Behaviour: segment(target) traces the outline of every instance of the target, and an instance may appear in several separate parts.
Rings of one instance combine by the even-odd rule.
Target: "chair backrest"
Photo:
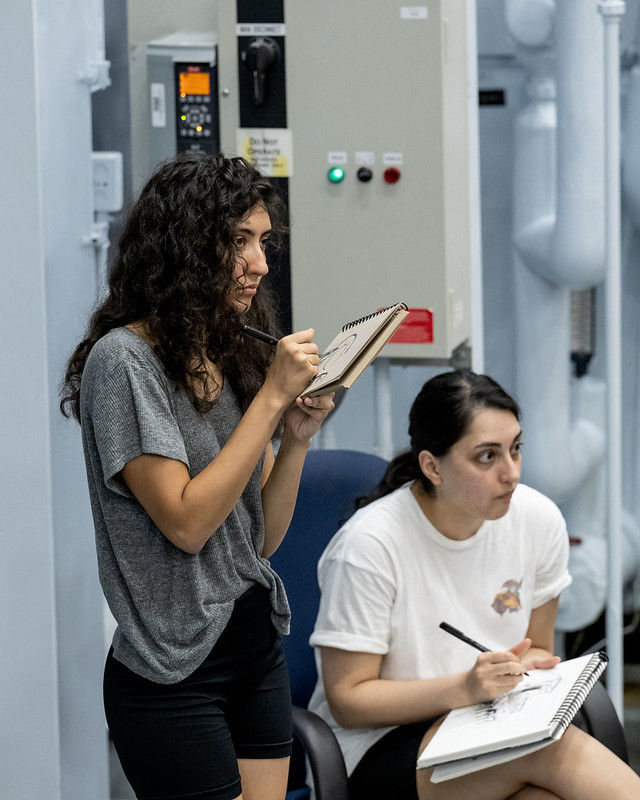
[[[381,457],[353,450],[312,450],[308,453],[302,474],[297,503],[289,530],[283,542],[271,559],[271,563],[283,580],[292,610],[291,634],[285,638],[284,643],[290,675],[293,704],[306,707],[316,682],[317,676],[313,651],[308,642],[315,622],[319,601],[319,590],[317,582],[317,563],[329,540],[353,512],[355,500],[376,486],[383,474],[387,464]]]

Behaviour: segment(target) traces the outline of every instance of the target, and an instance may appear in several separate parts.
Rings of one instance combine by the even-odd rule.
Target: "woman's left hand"
[[[526,671],[538,669],[550,669],[557,665],[561,660],[558,656],[554,656],[543,648],[532,646],[532,640],[528,637],[509,651],[518,656]]]
[[[287,431],[298,441],[306,441],[316,434],[329,413],[334,407],[333,394],[314,397],[308,397],[304,399],[297,397],[295,405],[290,406],[285,413],[284,418]]]

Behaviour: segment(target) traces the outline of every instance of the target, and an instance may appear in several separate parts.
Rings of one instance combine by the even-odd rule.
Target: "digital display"
[[[210,95],[210,76],[208,72],[179,72],[179,89],[181,96],[190,95]]]

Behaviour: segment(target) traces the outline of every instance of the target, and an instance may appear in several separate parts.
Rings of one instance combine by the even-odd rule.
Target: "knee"
[[[547,768],[564,770],[578,768],[582,764],[588,763],[596,756],[595,752],[605,748],[590,735],[573,725],[569,725],[564,734],[555,742],[530,755]]]

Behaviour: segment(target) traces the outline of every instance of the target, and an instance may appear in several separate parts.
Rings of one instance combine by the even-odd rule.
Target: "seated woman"
[[[351,800],[401,799],[582,800],[640,797],[640,779],[620,758],[572,724],[560,740],[530,755],[442,783],[431,783],[431,769],[416,770],[416,759],[449,709],[494,699],[519,684],[525,671],[552,668],[560,659],[552,655],[555,620],[560,592],[569,584],[567,527],[555,503],[533,489],[519,484],[521,465],[520,411],[516,403],[493,379],[465,370],[442,374],[425,383],[410,411],[411,450],[392,460],[380,485],[330,542],[319,564],[321,603],[311,643],[317,648],[319,680],[309,706],[331,724],[341,745],[349,775]],[[482,654],[438,628],[444,620],[492,649]]]

